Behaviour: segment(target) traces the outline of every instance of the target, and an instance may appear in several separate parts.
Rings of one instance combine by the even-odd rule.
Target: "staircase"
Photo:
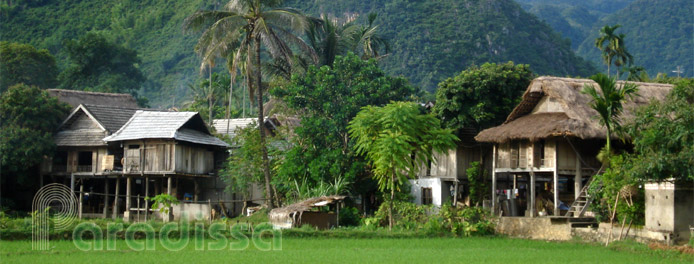
[[[570,217],[581,218],[584,214],[593,199],[587,192],[588,188],[592,183],[594,178],[592,177],[582,188],[578,198],[574,201],[565,216]],[[600,188],[601,186],[597,187]]]

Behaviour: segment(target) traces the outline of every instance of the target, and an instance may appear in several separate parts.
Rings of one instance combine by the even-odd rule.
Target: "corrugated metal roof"
[[[172,139],[194,143],[201,144],[225,147],[229,147],[229,145],[217,138],[211,135],[207,130],[200,116],[194,112],[176,112],[146,111],[138,110],[123,127],[111,136],[103,139],[108,142],[129,140],[150,139],[158,138],[163,139]]]
[[[257,118],[239,118],[235,119],[213,119],[213,126],[217,132],[217,133],[232,136],[232,137],[236,134],[236,130],[244,128],[249,126],[255,122],[257,124]],[[229,129],[227,131],[227,120],[228,124]]]

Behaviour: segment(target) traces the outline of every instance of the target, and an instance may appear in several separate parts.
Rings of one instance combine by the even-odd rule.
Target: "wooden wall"
[[[554,168],[555,156],[555,148],[557,157],[556,158],[559,170],[575,170],[576,166],[576,152],[570,143],[566,139],[558,138],[551,138],[536,142],[522,141],[508,142],[497,145],[497,153],[496,168],[506,168],[513,169],[517,168],[524,169],[529,169],[531,165],[535,168]],[[541,156],[544,151],[544,157]]]
[[[214,171],[214,153],[206,148],[198,146],[179,144],[175,146],[175,171],[177,172],[191,174],[206,174]]]

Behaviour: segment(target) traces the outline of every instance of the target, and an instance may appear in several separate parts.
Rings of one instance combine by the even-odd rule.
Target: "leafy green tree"
[[[627,66],[629,67],[624,67],[620,69],[620,75],[626,73],[627,75],[626,80],[628,81],[641,82],[648,82],[650,79],[644,67],[638,66]]]
[[[37,86],[43,89],[55,88],[57,84],[58,69],[54,58],[46,49],[38,49],[28,44],[15,43],[3,41],[0,44],[0,93],[4,92],[10,86],[20,83]]]
[[[664,102],[655,102],[637,112],[635,122],[627,128],[634,145],[634,151],[629,164],[629,172],[635,178],[643,180],[661,180],[670,179],[694,181],[694,106],[694,79],[682,79],[676,83],[675,87]]]
[[[444,126],[453,129],[458,133],[463,129],[468,129],[472,128],[478,131],[502,123],[513,109],[520,101],[521,96],[534,76],[528,65],[514,65],[512,61],[504,64],[485,63],[480,67],[474,66],[463,71],[458,75],[441,82],[436,93],[436,103],[432,111],[441,119]]]
[[[94,33],[88,33],[77,40],[69,40],[64,43],[66,47],[70,64],[59,76],[61,84],[61,88],[67,89],[117,93],[129,93],[136,97],[138,91],[145,80],[145,78],[139,68],[140,59],[138,57],[136,51],[123,47],[107,40],[104,36]]]
[[[0,96],[0,164],[4,175],[17,175],[9,179],[24,186],[36,181],[30,179],[31,171],[43,160],[44,156],[50,156],[55,149],[52,134],[71,108],[67,104],[61,103],[36,86],[29,86],[22,83],[11,87]],[[5,187],[8,182],[3,182]]]
[[[207,61],[220,51],[215,46],[230,46],[234,43],[239,43],[232,65],[233,72],[244,54],[246,61],[246,78],[249,90],[253,90],[257,93],[258,111],[258,124],[264,124],[262,71],[261,67],[261,46],[265,47],[271,58],[278,58],[290,64],[294,60],[292,45],[308,54],[314,54],[310,47],[300,38],[291,32],[304,32],[308,25],[308,21],[302,13],[295,9],[279,7],[283,1],[271,0],[231,0],[224,6],[224,10],[201,10],[188,17],[184,22],[184,28],[195,30],[205,28],[199,41],[199,46],[208,48],[203,53],[203,61]],[[259,130],[267,196],[269,209],[273,207],[272,201],[271,178],[265,135],[260,125]]]
[[[365,155],[380,189],[390,191],[389,228],[392,229],[393,223],[393,201],[395,197],[395,191],[401,183],[414,176],[429,160],[433,159],[433,151],[442,152],[455,147],[455,141],[459,140],[453,134],[451,129],[442,129],[438,120],[433,114],[423,114],[422,107],[416,103],[408,102],[394,102],[382,107],[370,106],[364,107],[350,123],[349,128],[350,135],[355,141],[354,147],[358,154]]]
[[[294,181],[305,182],[315,187],[321,183],[331,183],[339,179],[353,183],[357,191],[365,192],[374,186],[368,182],[369,177],[364,159],[355,154],[347,127],[350,121],[359,112],[360,108],[368,105],[381,106],[393,100],[408,100],[415,91],[403,77],[390,77],[381,70],[375,60],[363,60],[352,52],[345,56],[337,56],[332,68],[327,66],[320,67],[310,66],[305,76],[294,76],[290,85],[272,90],[273,95],[283,100],[290,109],[300,114],[302,124],[295,129],[296,136],[292,138],[293,147],[287,151],[283,162],[279,167],[279,187],[290,188]]]
[[[595,41],[595,45],[602,53],[603,60],[607,65],[607,76],[610,77],[610,66],[614,63],[618,68],[624,65],[632,64],[633,57],[626,49],[624,42],[625,34],[616,34],[616,30],[622,25],[617,25],[612,26],[606,25],[599,30],[600,36]]]
[[[620,115],[623,109],[623,102],[629,97],[631,97],[638,92],[638,86],[632,83],[624,83],[620,89],[616,83],[616,78],[611,78],[606,75],[600,73],[590,78],[600,87],[600,92],[592,84],[585,84],[582,92],[591,96],[592,100],[589,105],[598,112],[600,123],[606,127],[606,145],[601,159],[604,161],[612,153],[611,142],[614,131],[621,126]]]

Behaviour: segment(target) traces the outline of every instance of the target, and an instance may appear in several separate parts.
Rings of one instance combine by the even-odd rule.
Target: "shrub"
[[[357,208],[351,207],[345,207],[340,210],[339,216],[340,226],[356,226],[360,224],[360,217]]]

